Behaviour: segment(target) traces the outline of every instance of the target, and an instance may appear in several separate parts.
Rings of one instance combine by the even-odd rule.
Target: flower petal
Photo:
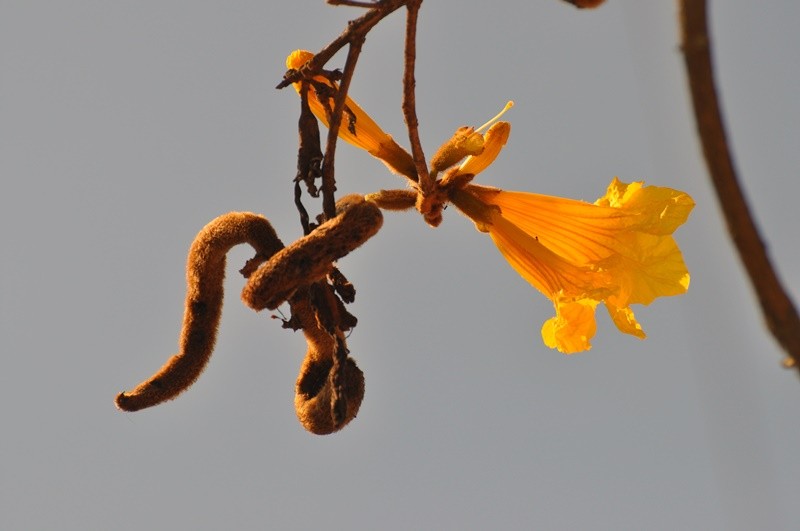
[[[650,304],[656,297],[678,295],[686,292],[690,282],[690,276],[680,251],[672,236],[654,236],[650,234],[634,233],[628,235],[627,248],[636,254],[628,256],[618,254],[600,262],[598,265],[611,273],[619,287],[618,291],[610,300],[621,306],[632,304]]]
[[[367,151],[372,155],[384,162],[390,170],[416,181],[416,169],[411,155],[394,141],[392,137],[384,132],[372,118],[353,100],[348,95],[345,102],[346,111],[343,115],[341,125],[338,132],[339,137],[351,144]],[[333,93],[323,96],[319,95],[313,84],[310,84],[308,101],[310,109],[320,121],[329,127],[329,113],[333,106]],[[295,50],[286,58],[286,66],[290,69],[298,69],[315,56],[311,52],[304,50]],[[319,82],[336,89],[337,85],[331,82],[323,76],[318,75],[313,78],[315,82]],[[293,84],[299,94],[301,87],[301,83],[297,82]]]
[[[484,135],[483,142],[483,151],[478,155],[471,155],[462,163],[458,170],[457,174],[469,174],[476,175],[482,171],[494,161],[506,143],[510,134],[511,126],[509,122],[496,122],[487,131]]]
[[[575,301],[556,301],[556,316],[548,320],[543,324],[541,332],[543,341],[548,347],[558,349],[561,353],[570,354],[585,351],[591,348],[590,340],[596,332],[595,308],[598,302],[586,299]]]
[[[626,263],[632,267],[638,262],[654,265],[663,260],[675,270],[670,275],[683,286],[682,293],[688,285],[688,280],[682,280],[687,273],[678,249],[669,235],[687,218],[694,204],[690,196],[675,190],[650,186],[644,187],[639,183],[625,185],[615,178],[609,187],[609,193],[595,204],[532,193],[505,191],[493,188],[469,185],[469,191],[483,202],[499,207],[503,217],[527,233],[536,236],[539,242],[560,256],[576,264],[600,264],[605,260],[627,258]],[[623,187],[625,191],[617,199],[612,196]],[[668,239],[662,241],[661,237],[646,238],[645,235],[662,235]],[[682,267],[683,273],[676,273]],[[610,262],[603,267],[610,267]]]
[[[686,219],[694,204],[687,194],[666,188],[645,187],[640,183],[624,184],[614,178],[606,195],[595,204],[537,194],[507,191],[469,184],[451,194],[452,203],[474,221],[479,230],[489,233],[502,255],[521,276],[553,301],[556,307],[556,316],[545,323],[542,332],[545,343],[564,352],[575,352],[590,348],[589,341],[595,331],[594,308],[601,302],[605,304],[614,323],[620,331],[641,338],[646,336],[628,305],[651,303],[656,297],[683,294],[689,286],[689,274],[680,251],[670,233]]]
[[[621,332],[632,335],[643,340],[646,336],[641,326],[636,320],[633,311],[628,307],[621,308],[610,304],[606,301],[605,305],[613,322]]]
[[[614,292],[609,289],[611,279],[605,271],[569,260],[547,247],[537,235],[529,233],[507,219],[504,211],[495,204],[484,200],[486,193],[500,190],[468,185],[462,190],[455,191],[451,197],[452,203],[461,211],[476,223],[478,230],[489,233],[497,247],[512,267],[525,279],[545,295],[552,299],[558,293],[563,291],[572,296],[586,297],[590,294],[596,297],[608,297]]]
[[[686,193],[669,188],[652,186],[644,186],[643,182],[622,183],[616,176],[610,184],[605,195],[597,200],[595,204],[601,206],[608,206],[621,209],[635,216],[637,230],[661,235],[670,234],[686,221],[695,204],[692,198]]]
[[[616,246],[616,229],[623,221],[625,214],[617,209],[597,206],[585,202],[533,193],[506,191],[493,188],[470,185],[468,190],[483,201],[499,207],[503,217],[537,238],[545,246],[566,259],[576,263],[590,263],[610,256]]]
[[[493,220],[489,233],[494,242],[507,261],[521,276],[545,295],[552,299],[557,293],[565,292],[572,296],[591,296],[599,300],[611,294],[609,287],[611,279],[608,274],[602,271],[571,263],[550,250],[538,241],[498,214]]]

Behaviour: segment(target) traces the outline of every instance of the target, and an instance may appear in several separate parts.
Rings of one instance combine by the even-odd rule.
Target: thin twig
[[[322,173],[323,214],[328,220],[335,216],[335,185],[334,170],[335,148],[346,96],[360,50],[366,35],[378,22],[399,8],[406,4],[407,0],[383,0],[362,7],[371,7],[370,11],[358,19],[350,21],[342,34],[325,47],[300,69],[287,75],[275,88],[282,89],[297,81],[311,78],[322,71],[322,67],[346,44],[350,45],[344,72],[334,101],[334,107],[330,122]]]
[[[327,140],[322,170],[323,213],[327,219],[331,219],[336,215],[335,198],[335,183],[334,170],[336,143],[347,94],[364,39],[354,39],[350,44],[343,74],[334,99],[334,106],[330,120]]]
[[[705,0],[680,0],[680,16],[682,28],[682,47],[698,130],[707,166],[731,236],[757,295],[769,330],[793,361],[790,365],[800,368],[800,318],[796,309],[781,283],[770,261],[740,185],[727,141],[714,81],[711,54],[711,41],[707,25],[707,8]]]
[[[418,183],[421,194],[425,196],[431,193],[434,187],[429,174],[420,140],[418,128],[418,120],[415,108],[415,74],[416,46],[416,30],[418,15],[422,0],[409,0],[407,4],[407,19],[405,41],[405,58],[403,82],[404,86],[402,107],[408,131],[412,154],[418,176]]]
[[[322,49],[305,65],[298,71],[286,76],[275,88],[282,89],[304,78],[309,79],[319,72],[322,68],[340,49],[356,40],[363,40],[371,29],[384,18],[406,4],[407,0],[384,0],[376,3],[373,9],[357,19],[348,22],[347,28],[337,38]]]
[[[312,229],[309,223],[309,216],[307,211],[302,203],[302,192],[299,180],[295,180],[294,189],[294,202],[299,214],[301,226],[303,229],[303,235],[309,235]]]

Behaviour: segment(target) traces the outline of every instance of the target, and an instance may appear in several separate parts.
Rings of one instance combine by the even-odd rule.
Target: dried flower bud
[[[483,150],[483,136],[472,127],[462,127],[455,131],[453,136],[438,149],[431,160],[431,169],[433,173],[437,173],[446,169],[457,163],[467,156],[472,155],[479,155]]]
[[[485,137],[481,132],[485,130],[490,130],[504,113],[514,105],[513,101],[509,101],[499,113],[478,128],[462,127],[457,130],[453,137],[442,145],[434,156],[431,163],[431,169],[433,173],[437,173],[450,167],[458,162],[467,156],[476,157],[483,153],[485,146]]]

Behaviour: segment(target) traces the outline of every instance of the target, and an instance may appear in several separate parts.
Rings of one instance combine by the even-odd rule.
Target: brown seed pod
[[[284,247],[267,218],[253,213],[232,212],[214,219],[200,231],[190,247],[187,262],[187,290],[183,323],[179,344],[181,351],[168,360],[157,373],[130,391],[121,393],[116,398],[116,404],[119,409],[127,411],[136,411],[174,398],[196,381],[209,360],[214,347],[223,303],[223,284],[227,252],[236,244],[249,243],[256,251],[258,261],[266,260]]]
[[[331,332],[324,327],[318,314],[320,313],[311,303],[308,291],[304,290],[291,300],[292,317],[297,319],[303,329],[308,345],[308,349],[296,382],[295,406],[297,417],[306,430],[319,435],[327,434],[340,430],[356,416],[364,396],[365,386],[363,374],[352,358],[348,357],[343,334],[338,327]],[[325,308],[334,314],[331,319],[338,320],[337,308]],[[327,294],[331,294],[329,285],[319,285],[320,289],[325,290]]]
[[[364,200],[363,196],[351,195],[343,197],[337,204],[337,216],[323,223],[308,235],[298,240],[276,254],[249,276],[248,282],[242,292],[242,300],[250,307],[256,310],[274,309],[290,298],[297,289],[323,279],[332,271],[333,263],[358,247],[377,232],[382,224],[382,215],[380,209],[374,204]]]
[[[341,402],[345,407],[340,419],[336,418],[333,406],[338,402],[333,398],[335,386],[331,377],[336,372],[332,363],[326,359],[318,359],[317,353],[309,349],[300,370],[296,385],[295,406],[297,417],[306,430],[317,435],[329,434],[340,430],[356,417],[365,393],[364,375],[351,357],[346,358],[344,373],[345,401]]]

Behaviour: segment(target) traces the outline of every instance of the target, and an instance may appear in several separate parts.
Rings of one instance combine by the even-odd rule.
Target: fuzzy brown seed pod
[[[333,365],[329,359],[319,359],[317,352],[310,348],[301,367],[296,385],[295,408],[298,419],[306,430],[317,435],[326,435],[340,430],[356,417],[364,396],[365,388],[365,382],[363,374],[353,359],[348,357],[346,361],[344,386],[346,393],[345,412],[342,420],[337,422],[332,412],[334,386],[331,377]]]
[[[363,196],[349,195],[337,202],[337,216],[323,223],[308,235],[298,240],[276,254],[249,276],[248,282],[242,292],[242,300],[254,310],[275,309],[291,297],[297,289],[323,279],[332,271],[333,263],[361,245],[378,231],[382,224],[382,215],[380,209],[374,204],[364,200]]]
[[[297,416],[304,428],[315,434],[322,435],[332,433],[341,429],[355,418],[364,396],[365,389],[364,376],[352,358],[346,356],[346,348],[341,330],[337,327],[331,334],[321,323],[307,293],[293,297],[291,304],[292,316],[298,320],[303,329],[308,345],[308,349],[296,383],[295,406]],[[327,285],[322,289],[329,290]]]
[[[283,244],[266,218],[257,214],[241,212],[232,212],[214,219],[200,231],[190,247],[187,262],[187,290],[183,323],[179,344],[181,351],[168,360],[157,373],[130,391],[121,393],[116,398],[117,408],[127,411],[137,411],[174,398],[196,381],[209,360],[214,347],[222,308],[226,253],[237,244],[248,243],[256,250],[259,261],[266,260],[283,248]]]

